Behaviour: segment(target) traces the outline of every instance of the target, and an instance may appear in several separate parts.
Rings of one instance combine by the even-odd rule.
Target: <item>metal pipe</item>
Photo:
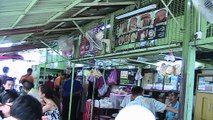
[[[71,110],[72,106],[73,90],[73,85],[75,78],[74,79],[75,69],[75,63],[72,63],[72,72],[71,77],[72,75],[71,82],[71,86],[70,97],[69,106],[69,110],[68,115],[69,113],[68,118],[68,120],[71,120],[71,115],[72,109]]]
[[[55,29],[45,30],[42,32],[48,32],[46,33],[53,32],[64,31],[68,31],[77,30],[77,28],[64,28],[62,29]]]
[[[90,6],[88,7],[97,6],[115,6],[130,5],[134,5],[135,4],[134,0],[132,3],[132,1],[130,2],[98,2],[94,3],[96,2],[92,3],[94,2],[90,3],[92,2],[88,3],[80,3],[75,6],[79,7],[86,7]]]
[[[129,56],[127,55],[132,56],[133,56],[133,54],[143,55],[148,54],[161,52],[163,52],[159,50],[165,50],[172,49],[174,50],[175,48],[179,49],[180,45],[181,44],[171,44],[169,45],[165,45],[154,47],[147,48],[134,50],[121,52],[116,53],[112,53],[98,56],[83,58],[70,60],[73,62],[77,62],[81,61],[94,59],[107,58],[118,58],[119,55],[119,58]]]
[[[93,89],[92,98],[91,109],[90,114],[91,112],[90,116],[90,120],[93,120],[93,110],[95,103],[94,97],[95,95],[95,88],[96,80],[97,79],[93,78],[94,79],[93,84]]]
[[[46,69],[48,58],[48,50],[46,48],[46,58],[44,67],[43,80],[45,80],[46,73]]]
[[[179,119],[182,120],[192,120],[193,102],[194,81],[194,76],[195,58],[195,48],[190,45],[190,40],[192,40],[192,34],[193,34],[191,30],[193,29],[191,24],[193,19],[192,18],[192,5],[191,7],[192,1],[190,0],[185,0],[184,13],[184,23],[185,29],[184,33],[183,50],[182,55],[183,59],[182,66],[183,69],[182,74],[182,79],[180,83],[180,102],[179,115]]]
[[[66,60],[68,60],[70,59],[65,57],[61,55],[60,54],[60,53],[51,47],[47,44],[41,40],[40,40],[42,44],[43,44],[47,47],[54,51],[55,52],[60,56]]]
[[[72,21],[85,20],[91,20],[104,18],[106,16],[91,16],[89,17],[75,17],[77,18],[73,17],[75,18],[71,18],[57,19],[50,22],[67,22]]]
[[[84,32],[78,24],[74,21],[72,21],[78,29],[84,36],[85,33]]]

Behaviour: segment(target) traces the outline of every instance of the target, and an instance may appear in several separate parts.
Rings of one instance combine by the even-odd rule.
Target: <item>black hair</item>
[[[22,84],[24,89],[26,90],[30,90],[30,89],[34,88],[34,85],[31,81],[27,80],[22,80]]]
[[[29,95],[22,95],[24,96],[19,96],[14,102],[11,108],[10,115],[11,113],[11,116],[16,118],[20,120],[41,120],[42,116],[42,106],[38,100],[33,97]]]
[[[19,96],[17,92],[13,90],[5,90],[5,92],[2,96],[1,99],[1,103],[4,104],[13,102],[17,97],[18,99],[18,95]]]
[[[60,102],[58,96],[57,98],[54,92],[51,88],[46,85],[41,85],[40,88],[41,93],[45,94],[45,97],[49,99],[53,100],[53,101],[57,106],[60,110]]]
[[[15,78],[9,77],[5,77],[7,78],[3,80],[3,84],[6,84],[7,81],[11,81],[15,82],[14,79]]]
[[[3,67],[3,71],[4,73],[8,73],[9,69],[9,67]]]
[[[52,80],[53,78],[53,76],[51,75],[49,75],[47,76],[48,80]]]
[[[168,91],[168,96],[170,94],[174,94],[176,98],[177,96],[178,98],[178,93],[179,95],[178,91],[173,90],[169,90],[171,91]]]
[[[142,95],[143,91],[143,88],[138,86],[134,87],[133,87],[131,91],[132,95],[136,96],[141,95]]]
[[[32,72],[33,71],[32,68],[28,68],[27,71],[28,72]]]

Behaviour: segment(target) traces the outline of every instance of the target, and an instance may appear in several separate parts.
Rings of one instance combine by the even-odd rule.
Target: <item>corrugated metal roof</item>
[[[128,5],[112,6],[113,5],[106,6],[108,5],[101,6],[94,3],[101,2],[129,2],[130,6],[135,0],[115,0],[117,1],[111,0],[0,0],[0,32],[5,32],[5,29],[9,34],[6,36],[0,36],[0,44],[6,41],[14,42],[18,42],[22,40],[27,40],[28,36],[31,41],[30,44],[32,43],[34,38],[39,37],[43,37],[41,36],[48,37],[54,35],[54,40],[56,40],[60,35],[67,34],[67,30],[71,29],[76,26],[70,21],[64,22],[52,22],[53,20],[58,19],[70,18],[81,17],[88,17],[100,15],[105,15],[118,9],[123,8]],[[35,27],[35,32],[38,27],[41,28],[49,32],[38,33],[40,34],[34,33],[24,33],[27,27],[31,29]],[[93,20],[80,20],[76,22],[81,26],[82,26],[88,23]],[[15,35],[13,30],[19,28],[21,32],[21,28],[25,29],[24,31]],[[38,45],[38,40],[34,42]],[[25,48],[33,48],[28,46]],[[34,47],[38,47],[37,45]],[[54,30],[59,29],[61,30]],[[89,3],[88,4],[83,3]]]

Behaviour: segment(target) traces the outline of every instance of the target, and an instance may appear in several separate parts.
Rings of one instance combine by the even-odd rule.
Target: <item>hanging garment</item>
[[[112,70],[108,78],[108,85],[116,85],[118,82],[117,83],[118,79],[118,74],[116,69]]]

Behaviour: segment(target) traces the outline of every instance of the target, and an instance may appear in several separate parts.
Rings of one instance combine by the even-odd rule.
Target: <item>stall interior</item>
[[[166,104],[168,104],[167,94],[169,90],[176,91],[178,94],[180,89],[181,73],[181,56],[181,51],[176,51],[171,53],[171,50],[168,50],[168,52],[164,53],[148,55],[144,56],[135,56],[127,58],[111,59],[101,59],[83,62],[84,63],[90,63],[90,65],[87,64],[87,67],[82,68],[82,73],[84,77],[83,81],[88,84],[87,100],[86,104],[92,104],[90,111],[92,111],[90,116],[94,119],[102,117],[107,117],[111,118],[115,117],[119,110],[126,106],[126,104],[130,101],[131,95],[131,88],[135,86],[141,86],[144,90],[144,96],[147,97],[153,98]],[[165,113],[158,113],[157,115],[159,119],[165,119]],[[84,112],[85,114],[89,112]]]

